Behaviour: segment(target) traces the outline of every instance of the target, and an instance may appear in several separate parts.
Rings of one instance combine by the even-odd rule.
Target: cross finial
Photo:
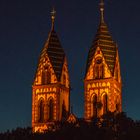
[[[52,25],[52,30],[54,30],[54,24],[56,13],[55,8],[54,10],[54,6],[51,12]]]
[[[104,0],[101,0],[99,5],[100,7],[101,16],[100,14],[101,17],[101,23],[104,23]]]

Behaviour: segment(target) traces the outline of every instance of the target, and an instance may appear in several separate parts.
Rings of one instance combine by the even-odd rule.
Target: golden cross
[[[51,15],[52,19],[55,19],[56,12],[54,8],[54,6],[51,12]]]
[[[54,30],[54,23],[56,12],[54,8],[54,6],[51,12],[52,25],[52,30]]]
[[[101,0],[100,5],[99,3],[100,7],[101,17],[101,21],[103,24],[104,20],[104,0]]]

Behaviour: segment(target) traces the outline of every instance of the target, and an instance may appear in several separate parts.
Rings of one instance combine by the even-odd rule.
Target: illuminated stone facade
[[[55,121],[61,121],[62,119],[67,117],[69,110],[69,101],[70,97],[69,82],[69,77],[67,61],[63,48],[61,46],[60,42],[56,33],[54,29],[54,22],[55,16],[53,10],[52,17],[52,28],[50,32],[47,40],[41,53],[37,69],[32,88],[32,124],[33,132],[43,132],[53,126]]]
[[[70,86],[68,67],[67,60],[63,49],[61,45],[58,37],[54,29],[55,11],[52,11],[52,27],[47,40],[41,53],[38,65],[33,84],[32,89],[32,122],[33,132],[43,132],[51,128],[55,125],[55,122],[59,121],[66,120],[70,123],[76,123],[77,119],[73,113],[69,114],[70,98]],[[106,24],[104,21],[104,5],[103,0],[101,0],[100,6],[101,18],[97,33],[94,40],[92,45],[89,51],[87,62],[86,71],[84,81],[84,101],[85,99],[84,108],[85,108],[84,117],[85,119],[90,121],[94,117],[99,117],[105,114],[109,111],[118,113],[122,111],[122,86],[120,70],[119,56],[118,51],[117,44],[113,41]]]
[[[87,62],[86,72],[84,82],[84,89],[85,109],[84,116],[86,120],[90,120],[95,117],[99,117],[108,112],[108,111],[113,112],[121,112],[122,110],[122,86],[120,70],[120,65],[119,60],[118,49],[116,43],[113,41],[106,24],[104,21],[104,5],[103,0],[102,0],[100,4],[101,19],[97,33],[91,47],[89,51]]]

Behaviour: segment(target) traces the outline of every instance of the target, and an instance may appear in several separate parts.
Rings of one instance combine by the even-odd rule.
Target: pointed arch
[[[91,107],[92,111],[90,112],[92,112],[92,116],[95,117],[97,117],[97,95],[95,94],[93,94],[91,100]]]
[[[42,98],[40,98],[38,102],[38,122],[42,123],[43,121],[44,123],[44,99]]]
[[[102,79],[104,76],[104,68],[103,61],[101,57],[99,57],[95,60],[95,64],[93,68],[93,77],[96,79]]]
[[[48,101],[48,119],[49,121],[53,121],[54,119],[54,100],[51,96]]]
[[[51,73],[49,69],[47,68],[48,69],[44,69],[42,72],[42,84],[44,85],[52,83],[51,82]]]
[[[107,101],[108,103],[108,98],[106,93],[105,92],[102,96],[102,100],[103,108],[103,114],[106,114],[108,110],[107,103],[108,105]]]

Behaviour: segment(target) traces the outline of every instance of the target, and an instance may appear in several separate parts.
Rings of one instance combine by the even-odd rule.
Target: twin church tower
[[[64,51],[62,47],[59,39],[55,31],[54,27],[55,15],[54,9],[51,14],[52,24],[51,30],[45,43],[40,56],[34,80],[32,87],[32,126],[34,132],[38,131],[42,131],[47,129],[57,121],[61,121],[66,119],[70,113],[70,84],[68,66],[67,59]],[[101,0],[100,5],[100,21],[99,26],[91,47],[89,50],[85,72],[84,83],[84,120],[90,121],[94,117],[99,117],[108,112],[108,111],[113,112],[122,112],[122,86],[120,70],[119,56],[118,51],[117,44],[113,41],[111,36],[108,30],[108,28],[104,20],[104,4],[103,0]]]

